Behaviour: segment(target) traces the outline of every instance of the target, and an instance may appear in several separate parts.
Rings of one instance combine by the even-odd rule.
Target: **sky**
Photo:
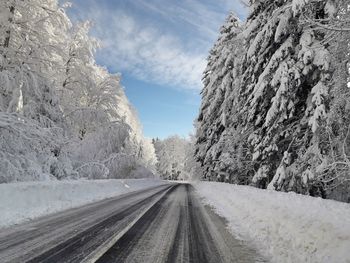
[[[163,138],[176,134],[184,137],[193,132],[193,123],[198,114],[200,105],[201,77],[206,65],[206,59],[210,50],[218,36],[219,29],[229,12],[233,11],[244,21],[246,10],[239,0],[72,0],[72,7],[68,10],[68,14],[74,22],[89,20],[94,24],[90,33],[101,41],[101,47],[96,54],[96,60],[98,64],[107,67],[111,73],[122,73],[122,84],[130,101],[136,108],[143,127],[145,136],[153,138]]]

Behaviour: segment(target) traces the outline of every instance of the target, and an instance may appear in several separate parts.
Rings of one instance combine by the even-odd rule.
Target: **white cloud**
[[[99,60],[109,67],[121,72],[127,72],[140,79],[161,84],[166,84],[177,87],[197,90],[201,88],[202,73],[205,69],[208,50],[217,36],[218,28],[225,17],[225,11],[212,10],[213,5],[209,6],[200,1],[190,0],[173,1],[155,0],[150,1],[142,0],[134,0],[129,3],[148,15],[161,16],[162,19],[154,19],[151,24],[143,14],[131,14],[120,9],[101,4],[96,1],[87,1],[87,5],[77,7],[85,11],[84,17],[94,21],[94,33],[101,39],[103,47],[99,53]],[[180,24],[189,28],[178,28],[179,32],[167,30],[164,25],[154,23],[164,20],[174,25]],[[187,40],[181,35],[182,31],[192,34]],[[226,8],[225,0],[217,0]]]
[[[248,0],[218,0],[214,1],[210,0],[188,0],[166,1],[166,3],[162,0],[133,0],[132,3],[136,6],[141,6],[159,14],[165,18],[171,20],[176,23],[177,22],[182,21],[195,28],[199,35],[207,40],[212,41],[217,37],[219,27],[223,22],[225,17],[229,11],[235,11],[242,19],[247,11],[242,3]]]
[[[95,29],[102,42],[102,49],[100,53],[100,59],[106,64],[113,67],[122,72],[127,71],[139,78],[150,81],[154,81],[160,84],[167,84],[192,89],[199,89],[201,84],[200,81],[206,63],[204,54],[190,52],[185,49],[177,38],[168,34],[163,34],[157,29],[140,25],[131,17],[121,13],[117,14],[109,15],[108,25],[101,22],[107,14],[103,12],[95,13],[94,19],[95,21]]]

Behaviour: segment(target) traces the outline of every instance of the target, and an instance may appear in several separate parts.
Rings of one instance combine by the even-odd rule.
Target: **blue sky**
[[[201,76],[206,64],[206,58],[209,51],[218,36],[219,29],[229,12],[234,11],[243,21],[246,11],[239,0],[72,0],[73,6],[68,12],[69,16],[75,21],[91,20],[93,24],[92,35],[100,39],[102,47],[96,54],[98,64],[105,66],[113,73],[118,72],[122,74],[122,83],[129,99],[137,110],[144,128],[144,132],[147,137],[157,137],[164,138],[170,135],[177,134],[185,136],[193,131],[193,122],[197,115],[200,104]]]

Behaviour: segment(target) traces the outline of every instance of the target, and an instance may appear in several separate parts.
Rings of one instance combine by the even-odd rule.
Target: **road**
[[[69,210],[41,218],[35,221],[16,226],[6,229],[0,230],[0,262],[101,262],[140,262],[145,263],[168,262],[197,262],[201,263],[210,262],[265,262],[256,252],[244,243],[233,238],[226,229],[224,220],[211,211],[209,207],[204,207],[196,195],[193,187],[188,184],[169,184],[144,190],[105,200],[78,208]]]

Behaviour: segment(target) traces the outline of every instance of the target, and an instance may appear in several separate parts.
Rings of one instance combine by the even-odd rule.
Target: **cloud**
[[[98,61],[113,70],[120,72],[126,72],[140,79],[159,84],[164,84],[185,89],[200,90],[202,74],[205,68],[208,50],[216,38],[218,29],[226,15],[227,11],[219,10],[205,4],[205,1],[185,0],[172,1],[156,0],[136,0],[130,1],[129,5],[111,5],[110,1],[85,0],[80,6],[78,1],[77,11],[84,12],[84,18],[94,21],[94,33],[102,42],[102,48],[98,53]],[[226,0],[217,0],[224,5]]]
[[[132,2],[137,5],[142,6],[152,11],[161,15],[166,19],[176,24],[180,22],[187,24],[187,26],[193,27],[198,35],[192,36],[196,38],[200,36],[206,39],[210,39],[211,40],[217,36],[217,31],[218,21],[223,22],[223,14],[220,12],[216,12],[211,10],[206,6],[202,3],[197,1],[187,1],[187,3],[181,3],[181,1],[172,1],[164,5],[164,1],[160,0],[145,1],[143,0],[136,0]]]
[[[223,22],[229,11],[233,11],[243,20],[247,12],[247,11],[242,2],[248,0],[217,0],[213,2],[212,0],[179,0],[175,1],[159,0],[133,0],[132,3],[136,6],[142,6],[150,11],[152,11],[161,15],[166,19],[170,20],[177,24],[180,21],[186,23],[194,28],[200,36],[211,42],[217,37],[219,27]]]

